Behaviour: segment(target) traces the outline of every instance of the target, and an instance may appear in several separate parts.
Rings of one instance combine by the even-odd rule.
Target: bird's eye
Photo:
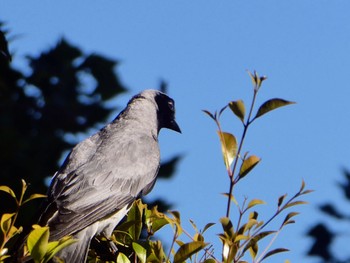
[[[172,111],[174,111],[174,103],[171,101],[169,101],[168,104],[169,109]]]

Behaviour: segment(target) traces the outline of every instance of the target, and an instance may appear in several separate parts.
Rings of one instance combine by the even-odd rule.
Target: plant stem
[[[234,186],[239,180],[239,176],[237,176],[237,180],[234,176],[235,175],[238,162],[238,156],[240,156],[240,155],[246,134],[249,126],[254,119],[251,121],[252,112],[254,107],[255,102],[256,100],[257,92],[258,91],[254,90],[254,93],[247,120],[246,121],[241,138],[238,149],[236,158],[235,158],[231,174],[232,176],[230,177],[229,196],[227,206],[226,217],[229,218],[230,214],[231,202],[231,198],[233,191]]]

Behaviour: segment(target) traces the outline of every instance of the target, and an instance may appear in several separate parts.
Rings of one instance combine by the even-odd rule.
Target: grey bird
[[[175,108],[174,101],[164,93],[154,90],[145,90],[132,98],[128,103],[125,109],[113,121],[98,132],[75,146],[53,178],[48,191],[48,202],[39,220],[39,225],[48,225],[50,229],[50,241],[58,240],[65,236],[70,235],[78,241],[59,252],[57,256],[68,263],[73,262],[77,263],[86,261],[89,247],[91,240],[98,233],[110,238],[115,227],[127,213],[135,199],[150,192],[154,186],[160,164],[160,154],[158,142],[159,129],[166,128],[182,133],[175,119]]]

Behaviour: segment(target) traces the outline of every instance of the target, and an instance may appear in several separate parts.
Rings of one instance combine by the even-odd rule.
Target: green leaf
[[[168,224],[168,221],[166,219],[162,218],[157,218],[159,219],[155,219],[152,224],[152,229],[154,233],[156,232],[164,226]]]
[[[234,238],[234,242],[237,242],[243,240],[248,240],[249,238],[249,237],[245,235],[240,234],[238,235]]]
[[[29,198],[25,200],[22,204],[24,204],[32,200],[40,198],[47,198],[47,195],[39,194],[32,194]]]
[[[144,247],[139,244],[135,242],[134,243],[133,241],[132,246],[139,260],[143,263],[147,262],[146,261],[147,255],[147,251]]]
[[[252,258],[255,259],[257,255],[258,251],[258,242],[253,243],[249,248],[249,251],[251,255]]]
[[[129,211],[128,214],[127,220],[129,221],[133,221],[134,223],[135,224],[131,225],[128,231],[131,236],[133,240],[138,240],[141,234],[142,228],[142,215],[143,215],[142,211],[143,211],[141,206],[138,204],[141,204],[137,201],[135,201],[133,205]]]
[[[231,101],[229,104],[229,106],[232,112],[244,123],[245,111],[245,106],[243,100],[239,100],[237,101]]]
[[[148,232],[153,234],[163,227],[169,223],[167,219],[165,217],[163,213],[159,212],[156,206],[151,209],[152,210],[146,209],[145,214],[145,220],[148,230]]]
[[[206,231],[207,230],[214,225],[216,224],[214,223],[208,223],[208,225],[207,223],[203,229],[202,233],[205,233]]]
[[[6,213],[2,215],[0,223],[1,229],[5,237],[9,231],[11,227],[12,219],[12,217],[16,214],[14,213]]]
[[[287,252],[290,250],[283,248],[278,248],[273,250],[272,250],[267,253],[264,256],[261,261],[262,261],[267,258],[278,253]]]
[[[219,117],[220,119],[220,117],[227,107],[229,105],[224,106],[221,110],[220,110],[218,115]]]
[[[243,162],[240,168],[240,170],[239,174],[240,178],[242,178],[246,176],[260,161],[261,159],[258,157],[254,155],[250,156],[246,159]]]
[[[268,78],[265,76],[261,76],[261,78],[255,70],[253,75],[249,70],[248,73],[250,76],[254,87],[254,91],[257,92],[261,86],[262,82]]]
[[[293,206],[305,204],[308,204],[308,202],[304,201],[296,201],[292,202],[286,205],[284,208],[285,209]]]
[[[282,224],[282,226],[292,223],[293,223],[295,222],[290,220],[290,219],[295,216],[299,214],[298,212],[290,212],[285,218]]]
[[[53,241],[48,243],[47,249],[47,253],[46,253],[44,262],[49,262],[54,256],[56,254],[63,249],[68,246],[78,241],[70,236],[68,236],[63,238],[58,241]]]
[[[263,200],[258,199],[254,199],[250,201],[247,207],[247,209],[249,209],[257,205],[266,204]]]
[[[229,169],[233,161],[236,156],[237,152],[237,143],[236,138],[232,134],[224,132],[218,131],[218,134],[220,139],[222,151],[223,156],[226,169]]]
[[[198,229],[196,225],[193,220],[189,219],[191,220],[189,220],[193,228],[197,233],[198,231]]]
[[[238,205],[238,203],[234,196],[232,194],[228,193],[222,193],[222,195],[226,197],[231,199],[231,200],[234,204]]]
[[[302,180],[302,184],[300,188],[299,193],[301,195],[303,195],[313,192],[313,190],[304,190],[305,186],[305,182],[306,181]]]
[[[33,225],[34,230],[32,230],[28,237],[27,242],[28,249],[34,261],[39,262],[43,259],[47,251],[48,246],[49,232],[49,227],[41,227],[37,225]]]
[[[186,260],[190,258],[192,255],[198,252],[204,248],[208,244],[201,241],[192,241],[194,242],[187,243],[181,246],[178,250],[174,256],[174,263],[182,263]]]
[[[217,261],[213,259],[207,259],[202,263],[217,263]]]
[[[305,186],[305,182],[303,179],[302,182],[299,192],[302,192],[304,190]]]
[[[117,261],[115,262],[120,263],[131,263],[129,259],[126,255],[121,252],[118,254]]]
[[[180,213],[177,211],[169,211],[169,213],[171,213],[174,217],[174,219],[171,219],[176,226],[176,232],[177,236],[180,236],[182,234],[183,230],[181,226],[181,222]]]
[[[287,196],[287,194],[285,194],[281,196],[278,198],[278,206],[279,208],[282,204],[284,200]]]
[[[195,233],[193,237],[193,240],[196,241],[203,241],[204,243],[204,238],[202,234],[199,233]]]
[[[201,110],[205,113],[215,121],[216,119],[216,114],[214,115],[210,112],[206,110]]]
[[[4,185],[0,186],[0,191],[6,192],[7,193],[11,195],[11,196],[17,200],[16,197],[15,193],[13,191],[10,187],[6,186],[2,186]]]
[[[249,219],[253,219],[257,220],[258,216],[258,213],[255,211],[251,212],[249,215]]]
[[[254,219],[249,219],[247,223],[244,225],[243,226],[243,232],[241,233],[245,233],[247,231],[251,230],[252,227],[257,225],[258,223],[258,221]]]
[[[270,235],[276,233],[276,231],[265,231],[261,232],[253,237],[244,248],[243,251],[244,252],[251,248],[253,246],[262,239],[265,238],[265,237]]]
[[[222,217],[220,220],[221,223],[225,234],[226,234],[230,237],[233,237],[234,233],[234,230],[233,225],[231,221],[228,217]]]
[[[161,241],[157,240],[157,241],[150,242],[151,252],[151,253],[147,259],[147,262],[157,263],[160,262],[166,262],[163,260],[165,257],[165,255]]]
[[[295,102],[288,101],[283,99],[275,98],[273,99],[271,99],[262,104],[258,110],[258,111],[254,119],[260,117],[268,112],[280,107],[292,104],[295,104]]]
[[[172,211],[169,211],[169,213],[171,213],[174,217],[175,221],[179,224],[181,224],[181,217],[179,211],[174,211],[176,210]]]

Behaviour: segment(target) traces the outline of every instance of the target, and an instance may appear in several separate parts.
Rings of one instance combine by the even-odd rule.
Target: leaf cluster
[[[150,208],[140,200],[135,201],[127,216],[126,220],[116,228],[111,239],[118,246],[118,253],[113,260],[113,262],[121,263],[140,262],[144,263],[151,262],[181,263],[198,257],[198,252],[204,250],[209,244],[205,242],[203,233],[214,224],[209,224],[204,227],[203,231],[199,231],[193,222],[191,222],[196,232],[192,237],[182,228],[180,214],[178,211],[170,211],[166,214],[158,211],[157,206]],[[165,226],[171,227],[173,231],[173,235],[170,248],[166,249],[163,243],[154,236]],[[89,262],[103,262],[98,254],[90,251]],[[209,253],[201,256],[200,262],[212,262],[207,258],[211,255]],[[184,242],[179,238],[185,234],[188,238],[189,242]],[[143,231],[147,234],[143,235]]]
[[[27,195],[28,185],[23,179],[20,193],[16,194],[10,187],[4,185],[0,186],[0,191],[1,191],[9,195],[12,200],[16,203],[16,207],[13,213],[5,213],[1,215],[0,225],[1,231],[0,254],[0,262],[3,262],[7,259],[14,257],[22,258],[24,260],[31,257],[35,263],[45,263],[50,261],[58,251],[75,242],[71,237],[65,237],[60,240],[49,242],[49,237],[50,233],[48,227],[42,227],[38,225],[33,225],[33,230],[24,238],[22,243],[19,235],[25,231],[22,226],[16,226],[18,215],[23,207],[24,206],[35,199],[46,198],[46,195],[38,194]],[[9,252],[13,250],[15,250],[12,256]]]

